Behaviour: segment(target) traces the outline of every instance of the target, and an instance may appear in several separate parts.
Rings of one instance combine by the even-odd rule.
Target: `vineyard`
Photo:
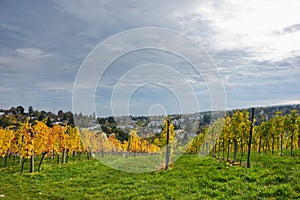
[[[19,166],[21,164],[21,173],[23,172],[25,163],[28,159],[30,162],[30,172],[33,173],[35,168],[35,158],[39,158],[38,171],[40,171],[40,168],[45,158],[54,160],[55,159],[58,164],[68,162],[70,155],[73,161],[77,155],[86,154],[89,160],[92,156],[92,152],[98,152],[102,155],[115,155],[126,152],[133,153],[156,153],[160,152],[160,148],[153,144],[151,144],[145,140],[138,137],[136,131],[131,131],[130,135],[130,140],[122,143],[112,134],[108,137],[105,133],[96,133],[92,131],[82,130],[82,139],[81,137],[78,128],[73,128],[69,126],[55,125],[51,128],[47,126],[45,121],[36,121],[34,125],[27,120],[26,119],[24,123],[20,123],[20,126],[16,131],[14,127],[0,128],[0,167],[8,167],[8,159],[10,159],[10,165],[15,165],[18,159]]]
[[[173,123],[168,123],[167,118],[162,122],[163,126],[160,134],[149,139],[140,137],[137,129],[131,129],[127,140],[118,140],[113,133],[107,134],[101,131],[95,131],[64,125],[56,124],[47,127],[47,119],[31,121],[27,119],[15,126],[0,127],[0,172],[2,178],[7,177],[4,181],[4,185],[0,186],[0,196],[2,191],[13,199],[21,197],[10,194],[10,188],[15,188],[10,183],[15,176],[21,185],[29,190],[26,180],[30,179],[34,180],[39,179],[47,185],[52,185],[42,177],[49,176],[54,182],[68,182],[68,189],[70,193],[63,194],[56,191],[60,196],[52,196],[54,191],[50,187],[48,193],[40,192],[38,197],[30,193],[26,195],[36,198],[75,198],[72,193],[72,180],[84,180],[79,177],[80,171],[88,171],[93,168],[94,175],[86,172],[86,176],[92,176],[106,179],[108,185],[116,190],[121,195],[136,199],[142,199],[140,193],[144,193],[155,198],[174,198],[178,195],[174,189],[168,186],[172,182],[162,183],[162,187],[169,188],[169,193],[157,188],[158,194],[145,192],[145,186],[150,187],[153,182],[151,176],[161,180],[160,176],[171,179],[163,166],[148,174],[136,176],[108,168],[92,159],[96,156],[105,158],[118,157],[136,166],[139,158],[143,163],[150,162],[153,157],[164,157],[166,152],[166,141],[170,141],[170,173],[176,174],[175,179],[189,180],[191,185],[183,185],[185,192],[180,189],[183,194],[196,198],[228,198],[235,197],[256,198],[256,195],[269,198],[285,197],[294,198],[300,198],[299,178],[300,134],[300,117],[296,109],[287,114],[276,112],[274,116],[268,119],[261,118],[259,124],[255,119],[251,121],[248,110],[238,110],[232,113],[228,113],[224,118],[219,118],[215,120],[190,141],[184,145],[186,153],[177,162],[175,155],[182,148],[177,148],[182,142],[177,136],[177,131]],[[131,181],[136,178],[143,183],[142,189],[138,189],[139,193],[125,194],[112,185],[110,179],[116,180],[120,173]],[[104,188],[99,187],[107,191],[108,196],[90,190],[91,196],[77,193],[81,198],[102,198],[106,199],[117,198],[116,194]],[[181,177],[180,172],[188,174],[194,170],[198,170],[203,179],[190,179],[193,177]],[[241,177],[245,181],[244,186],[250,188],[253,193],[239,187]],[[246,158],[248,154],[252,162],[251,169],[246,168]],[[237,191],[232,191],[229,186],[231,178]],[[68,177],[63,179],[53,177],[52,172],[60,177]],[[204,158],[198,158],[199,154],[211,156]],[[86,189],[96,187],[86,183]],[[211,190],[218,187],[222,188],[219,192]],[[39,186],[35,186],[37,191],[43,191]],[[216,171],[217,177],[208,170]],[[175,188],[179,188],[181,184],[174,184]],[[250,133],[252,129],[253,133],[251,141]],[[279,173],[286,173],[285,178]],[[69,173],[68,168],[76,174]],[[280,171],[278,167],[288,171]],[[263,189],[258,189],[254,187],[263,187]],[[108,173],[113,173],[111,177]],[[88,177],[84,181],[89,181]]]
[[[34,125],[27,119],[24,123],[20,123],[18,130],[13,127],[1,128],[0,131],[0,151],[1,161],[4,162],[3,167],[7,167],[8,159],[12,159],[11,165],[13,165],[18,161],[19,165],[21,165],[21,174],[24,169],[24,165],[27,160],[30,160],[30,172],[33,173],[35,168],[35,157],[40,156],[40,161],[38,167],[39,171],[44,158],[49,158],[53,159],[56,158],[57,162],[65,163],[70,153],[74,158],[77,153],[82,153],[87,152],[81,141],[80,135],[76,128],[72,128],[68,126],[54,125],[51,129],[46,125],[45,121],[37,121]]]
[[[193,140],[188,150],[189,153],[199,152],[211,149],[211,155],[226,160],[230,160],[230,153],[233,152],[233,156],[232,161],[235,162],[239,161],[242,162],[243,158],[247,152],[249,141],[249,134],[252,123],[249,118],[249,114],[247,110],[233,112],[232,116],[227,115],[225,119],[221,118],[216,121],[209,127],[205,130],[204,134],[199,134],[195,140]],[[300,150],[300,118],[297,110],[292,110],[290,114],[283,115],[279,112],[272,118],[258,125],[253,127],[253,134],[251,142],[251,152],[254,152],[274,155],[275,153],[283,156],[283,151],[289,150],[289,155],[292,156],[295,149]],[[240,158],[237,157],[237,153],[240,153]]]
[[[99,132],[82,129],[81,134],[78,128],[65,125],[54,124],[51,128],[46,125],[46,120],[31,122],[27,119],[17,127],[12,126],[4,128],[0,128],[0,167],[7,167],[8,159],[12,160],[9,164],[14,165],[19,164],[23,173],[25,161],[29,160],[31,174],[35,169],[35,157],[39,160],[37,168],[39,172],[44,159],[55,159],[57,163],[66,163],[71,156],[73,161],[77,155],[86,154],[89,160],[95,152],[99,156],[110,155],[124,155],[129,156],[133,154],[146,155],[160,155],[165,148],[167,127],[165,122],[162,130],[159,136],[151,140],[143,139],[137,134],[137,130],[131,130],[127,141],[121,141],[117,139],[113,133],[108,135],[103,132]],[[245,156],[249,147],[251,152],[263,153],[283,155],[283,151],[289,150],[290,156],[293,156],[293,151],[300,148],[300,117],[296,110],[292,110],[290,114],[282,115],[278,111],[274,117],[258,125],[253,127],[253,134],[250,146],[249,145],[249,133],[252,126],[255,122],[252,123],[249,118],[249,114],[247,110],[239,110],[230,115],[216,120],[207,128],[186,145],[186,153],[209,153],[214,157],[220,158],[224,160],[242,164]],[[179,142],[176,136],[176,132],[171,122],[168,128],[171,133],[169,137],[171,147],[175,147]],[[229,157],[233,152],[233,158]]]

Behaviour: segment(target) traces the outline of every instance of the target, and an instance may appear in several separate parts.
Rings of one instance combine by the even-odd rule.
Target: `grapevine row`
[[[217,120],[202,133],[199,134],[191,143],[188,149],[188,153],[205,152],[210,152],[212,156],[215,156],[229,161],[231,153],[233,153],[233,162],[237,162],[238,158],[237,159],[238,152],[240,156],[239,160],[241,162],[249,144],[249,134],[251,125],[251,121],[249,119],[249,114],[247,110],[243,110],[241,111],[237,111],[230,116],[228,114],[225,118],[221,118]],[[263,153],[261,152],[273,154],[278,151],[281,156],[284,150],[289,150],[291,156],[293,156],[293,151],[296,149],[300,150],[300,117],[297,112],[297,110],[292,110],[290,114],[282,115],[278,111],[273,118],[264,121],[258,125],[254,126],[253,131],[253,135],[251,149],[252,152]]]

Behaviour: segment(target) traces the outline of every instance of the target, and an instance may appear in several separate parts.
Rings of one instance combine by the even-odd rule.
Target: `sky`
[[[142,37],[152,37],[150,33],[134,35],[134,38],[121,40],[113,46],[105,47],[104,53],[96,49],[105,41],[125,31],[150,27],[155,27],[175,32],[198,44],[206,61],[210,60],[210,66],[216,68],[215,77],[210,77],[207,69],[199,74],[191,64],[178,54],[161,49],[143,49],[123,54],[112,62],[102,75],[93,71],[90,75],[98,78],[91,96],[94,110],[100,117],[115,113],[122,114],[121,110],[131,115],[201,111],[213,109],[211,97],[224,92],[225,96],[215,102],[228,109],[285,104],[300,103],[300,1],[296,0],[249,0],[245,1],[237,0],[186,1],[172,0],[160,1],[130,0],[126,1],[102,0],[98,1],[92,0],[81,1],[53,0],[46,1],[32,0],[0,0],[0,109],[21,105],[27,110],[30,105],[37,109],[55,112],[59,110],[85,112],[85,104],[91,104],[83,97],[75,99],[73,87],[78,89],[76,85],[81,80],[78,76],[90,62],[101,68],[98,59],[109,58],[114,53],[142,43]],[[156,46],[168,41],[172,44],[170,48],[187,55],[196,60],[200,55],[192,51],[190,46],[174,35],[167,36],[156,33],[154,42]],[[224,90],[216,91],[211,80],[217,77]],[[97,59],[93,60],[92,54],[93,50]],[[90,77],[85,76],[87,82]],[[88,93],[89,89],[82,89]],[[77,102],[83,102],[78,106]]]

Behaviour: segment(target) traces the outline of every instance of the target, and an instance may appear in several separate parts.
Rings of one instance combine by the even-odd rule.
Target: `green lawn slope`
[[[209,157],[201,158],[197,155],[184,155],[175,162],[170,170],[166,171],[162,170],[153,172],[134,174],[136,173],[127,173],[109,168],[97,160],[89,160],[61,165],[49,164],[45,163],[41,172],[32,174],[26,173],[20,176],[19,167],[0,169],[0,199],[300,199],[300,157],[259,155],[252,153],[252,167],[248,169],[241,166],[233,166],[226,162]]]

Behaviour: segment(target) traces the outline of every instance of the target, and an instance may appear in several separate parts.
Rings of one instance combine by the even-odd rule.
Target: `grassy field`
[[[95,160],[87,160],[75,163],[61,165],[49,164],[45,164],[41,172],[33,174],[26,173],[19,175],[19,167],[0,170],[0,199],[300,199],[300,161],[299,152],[297,152],[298,156],[292,157],[286,156],[252,155],[252,168],[248,169],[240,166],[232,166],[228,163],[209,157],[201,158],[197,155],[185,155],[173,163],[172,168],[168,171],[160,171],[136,174],[123,172],[112,169]]]

